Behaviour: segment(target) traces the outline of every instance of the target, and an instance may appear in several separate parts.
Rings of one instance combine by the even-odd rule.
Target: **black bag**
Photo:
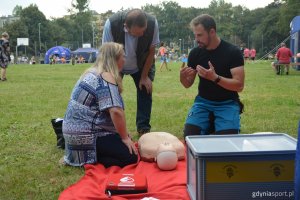
[[[63,119],[59,118],[53,118],[55,119],[51,119],[51,121],[52,125],[57,137],[57,148],[65,149],[65,142],[62,131],[62,127]]]

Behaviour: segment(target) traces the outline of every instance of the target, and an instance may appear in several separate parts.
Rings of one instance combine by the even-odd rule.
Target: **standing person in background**
[[[123,45],[111,42],[102,45],[99,51],[99,54],[94,65],[84,72],[73,89],[63,122],[63,133],[65,140],[65,155],[60,161],[61,164],[76,166],[80,166],[87,164],[102,163],[105,167],[116,166],[122,167],[137,162],[137,149],[128,132],[126,125],[123,100],[120,94],[122,90],[122,80],[119,73],[122,69],[124,62],[124,54]]]
[[[250,50],[246,47],[243,52],[244,56],[244,62],[247,62],[249,60]]]
[[[71,64],[74,65],[75,65],[76,61],[75,57],[72,53],[71,58]]]
[[[92,63],[92,53],[89,54],[88,63]]]
[[[13,54],[10,55],[10,61],[11,59],[10,64],[15,64],[15,58]]]
[[[243,55],[244,53],[244,45],[243,44],[240,46],[240,50]]]
[[[167,49],[164,45],[164,42],[161,42],[160,46],[157,53],[157,56],[160,56],[160,61],[161,63],[160,68],[160,72],[162,72],[162,69],[164,65],[168,71],[172,71],[169,69],[168,70],[167,61],[167,56],[168,54]]]
[[[7,81],[6,72],[7,67],[11,60],[10,59],[10,51],[9,36],[7,32],[3,32],[2,34],[2,38],[0,40],[0,58],[1,76],[1,81]]]
[[[188,59],[186,54],[183,54],[181,58],[182,63],[181,68],[181,69],[185,67],[187,63],[187,59]]]
[[[188,57],[188,66],[181,69],[180,74],[180,80],[182,85],[186,88],[191,87],[195,80],[196,74],[200,79],[198,86],[198,92],[193,105],[189,112],[185,123],[184,132],[184,136],[193,135],[220,134],[238,134],[240,130],[240,114],[243,107],[239,99],[238,92],[242,91],[244,87],[244,61],[243,56],[239,48],[221,39],[217,34],[217,30],[215,21],[210,15],[204,14],[193,19],[190,24],[194,34],[198,46],[191,50]]]
[[[273,63],[272,61],[271,63],[272,69],[273,69],[276,74],[278,70],[277,71],[278,62],[277,58],[277,54],[275,54],[274,59]]]
[[[137,131],[139,135],[150,132],[151,127],[150,122],[152,106],[152,82],[154,81],[155,69],[155,62],[154,58],[156,45],[159,44],[159,32],[157,20],[152,16],[139,9],[134,9],[127,11],[119,12],[111,16],[106,22],[104,26],[102,44],[112,41],[123,44],[125,48],[125,63],[122,71],[122,75],[130,75],[133,79],[136,87],[137,97],[137,108],[136,121]]]
[[[256,55],[256,49],[254,48],[253,47],[250,51],[250,57],[252,62],[254,62]]]
[[[61,64],[65,64],[66,63],[66,59],[63,55],[63,58],[62,56],[60,60]]]
[[[50,62],[49,63],[50,65],[55,64],[55,59],[56,59],[54,54],[49,56],[49,60]]]
[[[30,64],[36,64],[35,56],[32,56],[30,60]]]
[[[286,75],[290,74],[289,73],[289,66],[291,57],[293,56],[291,51],[290,49],[286,47],[285,43],[281,43],[281,47],[277,50],[276,57],[277,55],[278,64],[276,70],[277,68],[277,75],[279,75],[280,74],[281,66],[285,66],[286,70]]]

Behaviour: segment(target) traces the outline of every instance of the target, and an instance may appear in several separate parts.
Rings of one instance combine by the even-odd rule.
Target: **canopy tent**
[[[72,55],[79,57],[79,56],[83,56],[86,62],[94,62],[96,59],[98,52],[98,50],[93,48],[79,48],[71,53],[74,54]]]
[[[290,31],[291,37],[290,44],[290,48],[293,54],[294,55],[295,55],[300,52],[300,16],[295,16],[297,17],[294,17],[290,24],[291,32]],[[300,62],[300,58],[296,58],[298,59],[296,60],[293,59],[293,62]],[[297,69],[300,70],[300,66],[298,64]]]
[[[67,48],[62,46],[56,46],[51,48],[46,52],[45,56],[44,61],[45,64],[49,64],[50,62],[50,58],[53,54],[54,55],[60,58],[64,57],[66,60],[70,60],[71,56],[71,53],[70,49]]]
[[[290,27],[291,25],[291,34],[293,34],[300,31],[300,16],[295,16],[291,22]]]

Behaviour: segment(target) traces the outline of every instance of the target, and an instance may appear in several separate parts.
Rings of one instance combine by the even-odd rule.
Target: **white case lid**
[[[219,156],[250,155],[273,154],[279,154],[294,153],[296,152],[297,140],[283,133],[271,133],[266,134],[262,133],[263,134],[249,134],[227,135],[210,135],[188,136],[186,138],[186,142],[188,146],[196,157],[201,156],[211,157],[212,156]]]

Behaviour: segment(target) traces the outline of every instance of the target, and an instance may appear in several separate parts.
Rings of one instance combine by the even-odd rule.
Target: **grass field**
[[[64,152],[56,147],[56,138],[50,122],[51,118],[63,117],[72,88],[80,75],[89,65],[83,64],[74,66],[68,65],[13,65],[8,68],[7,82],[0,82],[0,193],[0,200],[56,199],[65,188],[79,180],[84,175],[84,170],[80,168],[64,167],[58,166],[58,161],[62,156]],[[245,65],[246,74],[245,89],[239,96],[245,105],[245,111],[241,117],[241,133],[266,132],[275,132],[286,133],[296,138],[299,118],[300,92],[300,72],[292,69],[289,75],[277,76],[272,70],[269,62],[259,62]],[[193,101],[197,91],[196,83],[192,88],[186,89],[179,83],[179,71],[180,63],[171,63],[170,67],[172,71],[157,72],[154,84],[152,117],[151,121],[152,131],[167,131],[181,138],[183,126],[187,113]],[[135,128],[136,98],[134,85],[130,76],[124,76],[124,99],[128,128],[136,137]]]

